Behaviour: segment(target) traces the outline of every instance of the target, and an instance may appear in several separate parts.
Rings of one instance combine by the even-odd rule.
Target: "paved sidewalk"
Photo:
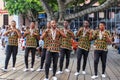
[[[12,70],[11,64],[9,65],[8,72],[2,72],[4,71],[0,70],[0,80],[43,80],[45,77],[45,72],[43,71],[39,72],[35,71],[31,72],[32,71],[24,72],[23,71],[24,67],[25,69],[24,58],[23,53],[19,52],[17,60],[16,65],[17,70],[15,71]],[[56,75],[58,78],[58,80],[92,80],[91,77],[94,73],[94,53],[93,46],[89,53],[86,69],[86,75],[83,75],[80,71],[80,75],[79,76],[75,76],[74,73],[76,72],[77,62],[76,56],[73,57],[73,54],[70,60],[70,64],[69,66],[70,72],[68,73],[64,71],[63,71],[64,73],[60,75]],[[101,61],[100,61],[98,69],[98,75],[99,75],[98,79],[94,79],[97,80],[120,80],[120,54],[117,54],[117,51],[113,48],[110,46],[109,45],[108,56],[106,68],[106,78],[102,78],[101,75]],[[40,59],[37,59],[36,57],[34,68],[36,71],[39,68],[40,64]],[[50,75],[49,76],[50,80],[52,80],[52,71],[50,71]],[[30,68],[31,58],[31,57],[29,57],[29,66]],[[21,51],[20,49],[19,51]],[[57,65],[59,66],[59,64]],[[59,71],[59,67],[58,68]]]

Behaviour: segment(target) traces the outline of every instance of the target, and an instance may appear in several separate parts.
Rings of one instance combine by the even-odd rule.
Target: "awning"
[[[8,14],[8,11],[6,10],[0,9],[0,14]]]

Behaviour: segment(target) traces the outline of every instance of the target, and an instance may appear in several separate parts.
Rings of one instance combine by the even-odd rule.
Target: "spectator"
[[[5,36],[2,34],[4,34],[6,30],[5,29],[5,25],[3,25],[1,31],[1,35],[0,33],[1,37],[2,47],[3,50],[5,47],[5,42],[4,44]]]
[[[5,40],[4,38],[5,48],[5,55],[7,53],[7,49],[8,41],[8,35],[4,35]],[[9,30],[10,29],[10,25],[9,25],[5,27],[5,31]]]

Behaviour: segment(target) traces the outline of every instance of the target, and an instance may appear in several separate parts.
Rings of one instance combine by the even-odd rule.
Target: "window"
[[[3,16],[3,23],[4,25],[8,25],[8,15],[6,14],[4,15]]]
[[[113,12],[109,12],[109,18],[112,19],[115,17],[115,13]]]
[[[89,14],[89,18],[94,18],[94,13],[90,13],[92,14]]]
[[[104,18],[105,17],[104,12],[99,12],[99,18]]]

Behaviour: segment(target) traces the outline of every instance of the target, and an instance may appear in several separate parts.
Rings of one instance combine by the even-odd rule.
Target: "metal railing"
[[[91,26],[91,28],[96,29],[94,28],[98,27],[99,22],[101,21],[105,21],[106,23],[106,28],[110,30],[111,31],[116,27],[120,26],[120,7],[112,7],[110,8],[99,12],[91,13],[95,15],[91,17],[90,14],[86,15],[85,16],[73,19],[71,22],[70,28],[74,30],[75,29],[77,29],[82,26],[83,21],[86,20],[90,20]],[[68,9],[67,11],[66,9],[66,14],[72,14],[78,12],[74,9]],[[103,15],[99,14],[102,12],[103,12]],[[100,17],[101,16],[103,17]]]

